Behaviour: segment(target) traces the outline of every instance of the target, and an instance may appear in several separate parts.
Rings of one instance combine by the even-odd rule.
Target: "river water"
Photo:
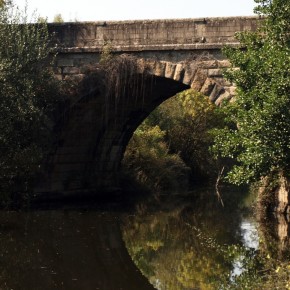
[[[225,255],[225,249],[238,245],[251,249],[253,253],[259,249],[262,234],[259,224],[251,211],[252,199],[245,190],[223,189],[224,208],[218,201],[213,189],[205,188],[184,193],[167,193],[151,195],[130,203],[124,202],[108,203],[104,206],[94,204],[78,206],[62,207],[52,209],[23,211],[0,211],[0,290],[52,290],[56,289],[75,290],[89,290],[93,289],[108,290],[126,289],[131,290],[141,289],[179,290],[202,289],[200,290],[218,289],[215,283],[223,277],[231,279],[245,271],[245,267],[242,254]],[[288,238],[285,232],[282,241]],[[279,244],[279,235],[275,238]]]

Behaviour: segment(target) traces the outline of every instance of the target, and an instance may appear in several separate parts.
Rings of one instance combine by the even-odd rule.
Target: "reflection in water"
[[[61,289],[70,290],[90,290],[94,289],[109,290],[127,289],[132,290],[141,289],[148,290],[153,289],[146,280],[137,270],[130,258],[123,243],[116,214],[112,214],[104,212],[86,211],[61,211],[17,212],[0,212],[0,290],[57,290]]]
[[[156,289],[169,290],[218,290],[221,277],[227,277],[227,282],[231,283],[235,281],[235,276],[244,271],[244,257],[251,259],[256,253],[255,249],[280,258],[286,257],[289,247],[289,224],[285,218],[280,217],[275,225],[271,220],[258,224],[252,216],[239,210],[246,193],[233,192],[223,193],[225,208],[219,204],[213,191],[208,189],[181,195],[173,194],[154,196],[143,202],[139,202],[133,212],[126,209],[126,203],[105,211],[91,208],[86,210],[53,210],[29,212],[0,212],[0,290],[96,290],[149,290],[153,288],[132,262],[131,256],[135,263]],[[249,252],[229,251],[225,245],[244,245],[255,250]],[[231,284],[229,290],[262,289],[260,288],[233,288]],[[120,218],[122,225],[122,236],[119,225]]]
[[[257,250],[259,246],[259,237],[257,227],[258,229],[257,223],[254,218],[250,216],[246,218],[242,218],[240,225],[241,235],[241,239],[242,245],[247,248],[251,248],[252,249]],[[244,257],[240,256],[238,256],[233,262],[233,269],[231,273],[231,278],[233,278],[236,276],[240,275],[245,271],[243,261]]]
[[[245,247],[251,248],[258,249],[259,245],[259,239],[258,232],[257,227],[258,229],[257,223],[253,217],[247,217],[249,218],[244,218],[241,222],[240,226],[242,234],[242,240]]]
[[[133,215],[124,217],[123,228],[123,236],[131,257],[144,274],[157,289],[164,290],[186,290],[190,289],[215,290],[218,281],[224,276],[230,277],[243,272],[240,257],[233,256],[231,260],[224,256],[224,245],[243,244],[248,247],[257,249],[259,242],[256,224],[253,218],[242,214],[238,206],[245,193],[228,192],[229,197],[225,202],[225,209],[218,204],[213,191],[205,190],[205,191],[185,196],[172,195],[162,196],[157,199],[152,199],[139,205]]]

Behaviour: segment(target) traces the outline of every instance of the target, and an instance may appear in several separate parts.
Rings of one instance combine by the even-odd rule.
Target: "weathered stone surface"
[[[63,74],[79,74],[80,70],[78,67],[64,67],[63,70]]]
[[[232,97],[228,91],[223,92],[225,93],[220,94],[216,100],[215,99],[215,103],[218,107],[219,106],[221,105],[223,101],[228,100]]]
[[[226,88],[227,87],[231,87],[232,85],[232,83],[226,79],[221,76],[219,77],[220,76],[216,77],[216,75],[214,78],[215,82],[221,86]]]
[[[61,74],[54,74],[54,77],[57,78],[55,79],[59,81],[63,80],[63,77],[65,77]]]
[[[163,77],[165,74],[166,62],[157,62],[156,64],[155,71],[154,75]]]
[[[201,61],[197,63],[197,66],[200,68],[205,68],[209,69],[212,68],[217,68],[217,60],[204,60],[206,61]]]
[[[221,93],[223,93],[224,89],[224,88],[217,84],[216,83],[209,97],[210,101],[215,102],[217,100]]]
[[[207,69],[198,69],[193,80],[192,85],[191,83],[191,88],[199,92],[202,87],[207,78]]]
[[[66,76],[65,74],[63,79],[66,81],[80,82],[81,81],[85,78],[86,75],[84,74],[67,74]]]
[[[208,72],[208,76],[211,77],[221,77],[223,74],[223,70],[219,69],[209,69]]]
[[[229,90],[230,95],[235,96],[236,94],[236,87],[235,86],[231,86],[228,88],[228,92]]]
[[[201,44],[204,50],[204,45],[208,45],[222,43],[228,43],[237,44],[234,34],[242,29],[255,30],[260,19],[256,17],[229,17],[227,18],[212,18],[161,20],[129,21],[114,21],[82,23],[56,24],[58,23],[49,24],[49,30],[56,33],[58,43],[60,48],[78,47],[84,49],[99,49],[103,46],[105,42],[110,42],[114,50],[119,51],[140,51],[147,47],[153,50],[161,50],[172,45],[171,50],[174,46],[182,44],[182,49],[186,49],[187,44],[189,49],[194,49],[192,44]],[[194,48],[198,50],[198,45]]]
[[[74,65],[74,59],[58,58],[57,62],[57,66],[60,67],[73,67]]]
[[[207,78],[205,82],[200,91],[203,94],[207,96],[209,96],[213,89],[216,84],[215,80],[211,78]]]
[[[176,67],[173,79],[176,81],[181,81],[183,79],[184,73],[184,68],[183,64],[180,64],[180,63],[176,65]]]
[[[231,67],[231,64],[229,60],[221,60],[217,61],[217,64],[219,68],[227,68]]]
[[[169,62],[166,63],[165,76],[166,78],[173,79],[176,67],[176,64]]]
[[[191,62],[193,63],[187,64],[185,66],[185,71],[184,76],[182,82],[185,84],[189,85],[191,84],[197,70],[197,64],[195,62]]]

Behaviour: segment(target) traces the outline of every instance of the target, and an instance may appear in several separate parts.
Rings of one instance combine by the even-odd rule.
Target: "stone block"
[[[153,74],[154,74],[157,62],[158,61],[152,60],[147,60],[146,63],[146,69],[148,73]]]
[[[213,68],[217,68],[217,64],[218,64],[217,60],[204,60],[206,61],[201,61],[197,63],[197,66],[201,68],[209,68],[207,69]]]
[[[209,96],[211,93],[216,83],[215,82],[212,78],[207,78],[205,82],[200,91],[203,94],[207,96]]]
[[[192,85],[191,83],[191,88],[197,91],[200,91],[207,78],[207,70],[205,69],[198,69],[193,80]]]
[[[157,62],[156,64],[155,71],[155,75],[158,76],[164,77],[165,74],[166,62]]]
[[[219,68],[227,68],[231,67],[231,64],[229,60],[221,60],[217,61],[217,64]]]
[[[183,80],[182,82],[187,85],[190,85],[192,81],[194,78],[195,74],[197,70],[197,66],[196,63],[192,63],[190,64],[185,66],[185,70]]]
[[[218,98],[220,94],[224,92],[224,88],[217,84],[216,83],[209,97],[209,100],[213,102],[215,102]]]
[[[211,77],[219,77],[223,75],[223,70],[221,69],[209,69],[208,72],[208,76]]]
[[[229,92],[225,91],[225,92],[219,95],[215,102],[216,105],[219,106],[221,105],[223,101],[231,99],[232,96],[231,96]]]
[[[232,83],[223,77],[214,77],[215,82],[220,85],[224,87],[229,87],[233,84]]]
[[[85,77],[85,74],[68,74],[64,76],[64,80],[67,81],[71,81],[78,82],[82,81]]]
[[[78,67],[64,67],[63,70],[63,74],[79,74],[80,70]]]
[[[173,79],[177,81],[181,81],[183,79],[184,73],[184,69],[183,64],[177,64],[176,67]]]
[[[176,64],[169,62],[167,62],[166,65],[165,73],[165,77],[168,78],[173,79],[176,67]]]
[[[236,88],[237,90],[236,86],[232,86],[228,88],[228,90],[230,94],[230,95],[235,96],[236,94]]]
[[[61,74],[54,74],[55,79],[59,81],[62,81],[63,79],[63,75]]]
[[[54,66],[55,67],[50,67],[50,70],[55,74],[61,74],[62,72],[62,68]]]
[[[73,67],[74,65],[74,60],[72,59],[58,59],[57,62],[57,66],[60,67]]]

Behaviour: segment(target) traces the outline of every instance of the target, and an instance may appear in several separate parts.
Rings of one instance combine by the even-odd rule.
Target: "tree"
[[[290,173],[290,95],[290,76],[289,72],[290,54],[290,2],[286,0],[255,0],[258,5],[254,11],[260,15],[265,17],[261,26],[256,32],[243,32],[237,35],[242,47],[238,48],[225,48],[225,53],[232,63],[233,69],[228,71],[226,75],[228,79],[236,83],[237,89],[237,96],[234,101],[223,105],[222,109],[226,116],[227,125],[222,129],[215,130],[215,143],[213,148],[216,153],[224,157],[229,157],[236,160],[236,164],[228,174],[226,179],[235,184],[247,183],[259,180],[261,177],[280,174],[288,177]]]
[[[193,178],[197,182],[208,180],[211,176],[216,176],[218,170],[217,165],[212,155],[209,151],[209,147],[212,143],[213,139],[209,132],[212,128],[221,127],[222,119],[215,105],[209,101],[208,97],[205,96],[190,89],[180,93],[176,96],[168,100],[158,107],[151,118],[158,124],[162,130],[166,131],[167,141],[172,152],[179,153],[184,162],[192,169]]]
[[[128,145],[125,152],[123,162],[123,167],[124,171],[133,177],[139,183],[152,190],[159,190],[170,189],[172,190],[186,188],[187,185],[189,168],[184,163],[178,154],[169,153],[169,147],[164,137],[165,137],[166,132],[161,130],[158,125],[153,126],[148,123],[148,119],[141,124],[135,132]]]
[[[11,3],[7,3],[0,11],[0,106],[0,193],[3,200],[9,198],[11,193],[27,188],[29,180],[39,168],[43,157],[49,149],[53,125],[53,115],[60,98],[60,87],[47,66],[51,61],[51,49],[49,45],[50,40],[46,23],[28,24],[36,19],[29,20],[26,14],[22,12]]]
[[[153,111],[139,128],[135,132],[125,152],[123,163],[133,174],[139,181],[145,180],[158,185],[167,185],[167,188],[173,187],[186,188],[190,177],[191,182],[199,183],[207,181],[212,177],[216,177],[218,170],[218,164],[209,150],[210,145],[212,145],[213,139],[210,130],[219,126],[223,123],[223,119],[216,107],[207,97],[190,89],[180,93],[173,97],[163,103]]]
[[[64,21],[62,15],[59,13],[60,14],[56,14],[54,17],[53,22],[58,23],[63,23]]]

